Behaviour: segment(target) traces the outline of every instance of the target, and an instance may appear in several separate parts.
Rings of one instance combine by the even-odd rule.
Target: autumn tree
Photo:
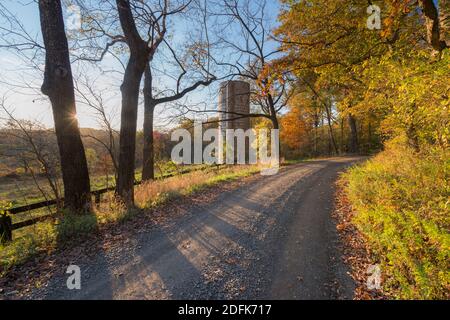
[[[281,25],[275,32],[275,36],[281,44],[281,48],[286,54],[283,58],[279,59],[277,67],[284,72],[289,72],[295,75],[298,85],[308,87],[313,97],[321,104],[327,115],[330,138],[337,152],[337,146],[333,133],[332,114],[331,109],[333,105],[341,110],[340,115],[347,117],[349,131],[347,151],[352,152],[357,152],[359,147],[358,138],[358,121],[364,121],[357,118],[357,113],[353,105],[362,100],[366,85],[361,81],[359,71],[367,60],[382,56],[386,52],[394,45],[406,43],[408,35],[403,35],[399,41],[398,27],[388,36],[383,37],[379,31],[367,29],[367,1],[352,0],[347,2],[315,0],[306,2],[296,2],[286,1],[286,6],[280,17]],[[345,96],[345,104],[341,102]],[[404,13],[401,19],[405,19]]]
[[[302,154],[302,149],[309,143],[308,138],[308,127],[306,118],[301,109],[297,107],[291,107],[289,111],[286,115],[282,116],[280,120],[281,126],[280,139],[283,143],[281,145],[285,148],[282,153],[290,157],[300,157]]]
[[[410,12],[419,8],[421,11],[424,18],[426,30],[426,39],[428,44],[436,51],[440,53],[445,49],[450,47],[450,3],[446,0],[432,1],[434,0],[420,0],[418,1],[393,1],[391,5],[389,13],[390,13],[389,17],[386,22],[388,27],[395,23],[398,18],[399,14],[406,12]]]
[[[381,30],[367,28],[367,1],[328,1],[316,0],[307,2],[301,1],[285,1],[285,9],[280,16],[281,26],[276,30],[275,35],[286,55],[278,61],[278,67],[285,72],[291,72],[297,79],[296,87],[306,85],[312,93],[311,99],[322,101],[331,101],[340,122],[346,117],[349,136],[347,150],[351,152],[361,148],[363,135],[370,146],[374,131],[385,138],[392,137],[392,132],[402,132],[407,135],[411,145],[417,149],[420,144],[424,118],[434,113],[424,109],[423,101],[419,90],[413,93],[418,84],[422,83],[425,78],[433,79],[442,65],[440,61],[431,68],[422,63],[429,62],[431,49],[436,50],[441,46],[439,57],[446,60],[444,40],[447,29],[445,25],[446,13],[445,1],[440,3],[442,10],[432,1],[396,1],[380,4],[384,17],[381,23]],[[437,87],[445,91],[440,79],[436,79]],[[405,66],[415,66],[421,73],[415,75],[413,69]],[[440,89],[424,92],[423,95],[431,95]],[[412,83],[406,87],[404,83],[417,79],[417,83]],[[397,87],[402,88],[403,92],[391,89]],[[314,74],[313,82],[308,75]],[[399,100],[403,95],[406,100]]]

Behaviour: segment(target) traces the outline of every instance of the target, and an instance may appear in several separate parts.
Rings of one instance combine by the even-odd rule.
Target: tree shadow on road
[[[102,284],[102,294],[98,295],[91,282],[90,275],[94,268],[105,277],[109,276],[109,269],[107,257],[96,234],[98,227],[97,215],[92,211],[82,214],[76,214],[66,211],[59,213],[60,217],[56,226],[57,237],[56,242],[56,247],[60,254],[59,262],[47,285],[48,290],[45,294],[45,299],[83,299],[90,296],[105,300],[114,298],[108,288],[108,282]],[[74,272],[68,272],[69,266],[76,266],[80,268],[80,273],[81,289],[69,289],[67,284],[69,278]],[[95,258],[91,259],[94,252]]]

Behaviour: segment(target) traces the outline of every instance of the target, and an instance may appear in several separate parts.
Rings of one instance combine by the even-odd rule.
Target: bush
[[[58,239],[60,241],[65,241],[74,237],[88,234],[96,230],[97,226],[97,220],[96,215],[92,214],[82,214],[84,215],[69,213],[71,212],[65,212],[57,221],[56,227],[57,225]]]
[[[386,150],[364,164],[350,169],[343,177],[347,182],[347,195],[356,212],[354,223],[366,237],[369,245],[380,261],[384,275],[384,290],[394,297],[404,299],[444,299],[449,297],[450,281],[450,238],[449,233],[450,221],[449,202],[450,188],[448,183],[450,170],[449,150],[440,149],[429,149],[416,153],[406,145],[404,139],[398,139],[387,144]]]

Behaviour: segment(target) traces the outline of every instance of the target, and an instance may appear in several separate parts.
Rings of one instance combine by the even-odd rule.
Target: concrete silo
[[[228,129],[241,129],[246,130],[250,128],[250,118],[244,118],[228,121],[224,121],[222,120],[238,118],[241,116],[235,114],[225,113],[223,112],[233,112],[241,114],[249,114],[250,110],[250,84],[244,81],[227,81],[220,84],[219,104],[218,109],[221,122],[219,122],[219,127],[221,131]]]
[[[226,129],[242,129],[245,131],[250,129],[250,118],[241,116],[250,113],[250,84],[244,81],[228,81],[221,83],[220,87],[218,111],[219,111],[219,130],[220,134],[219,139],[219,154],[224,154],[224,149],[226,133]],[[222,163],[221,159],[219,155],[219,162]],[[235,119],[233,120],[227,120],[228,119]]]

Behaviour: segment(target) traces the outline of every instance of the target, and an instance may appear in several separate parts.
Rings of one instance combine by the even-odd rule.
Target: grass
[[[31,176],[25,175],[19,175],[14,178],[0,178],[0,199],[10,203],[14,207],[25,205],[46,200],[36,186]],[[162,173],[157,170],[156,177],[158,178],[162,176],[162,175],[175,174],[181,170],[199,170],[207,168],[209,165],[190,165],[181,167],[176,165],[171,162],[165,162],[158,165],[158,168],[162,169]],[[48,207],[39,209],[18,214],[12,215],[13,223],[15,223],[50,214]],[[98,190],[107,187],[111,187],[115,185],[115,177],[110,175],[107,180],[105,176],[98,176],[98,175],[91,178],[91,190]],[[43,189],[47,193],[49,198],[53,197],[49,187],[46,184],[45,177],[39,177],[39,183]],[[137,170],[134,178],[138,181],[141,179],[141,171]]]
[[[191,194],[205,189],[218,183],[233,180],[254,174],[260,170],[257,166],[231,166],[220,169],[212,169],[204,171],[198,171],[187,174],[153,182],[147,183],[137,187],[135,195],[136,203],[139,207],[144,209],[159,205],[170,199]]]
[[[15,232],[13,241],[6,245],[0,245],[0,276],[5,274],[12,266],[22,264],[37,254],[45,252],[49,254],[57,249],[59,245],[67,243],[67,240],[80,239],[85,235],[95,232],[99,226],[115,223],[122,223],[143,212],[143,210],[160,206],[176,198],[191,195],[223,182],[234,180],[259,172],[259,168],[255,166],[228,166],[219,169],[215,168],[200,171],[196,171],[162,180],[158,180],[138,186],[135,190],[135,200],[137,208],[128,209],[113,197],[112,193],[107,195],[99,206],[95,208],[91,214],[81,215],[75,215],[68,212],[58,213],[53,219],[41,222],[29,227],[18,230],[20,234]]]
[[[364,164],[350,169],[342,178],[347,183],[346,192],[351,203],[356,212],[353,222],[366,238],[370,247],[379,260],[384,276],[383,290],[387,295],[401,299],[448,299],[450,295],[450,212],[449,207],[450,185],[450,155],[448,150],[430,149],[416,153],[399,140],[389,143],[384,151]]]
[[[304,158],[300,159],[289,159],[283,160],[282,165],[284,166],[293,165],[301,163],[308,161],[308,159],[307,158]]]

